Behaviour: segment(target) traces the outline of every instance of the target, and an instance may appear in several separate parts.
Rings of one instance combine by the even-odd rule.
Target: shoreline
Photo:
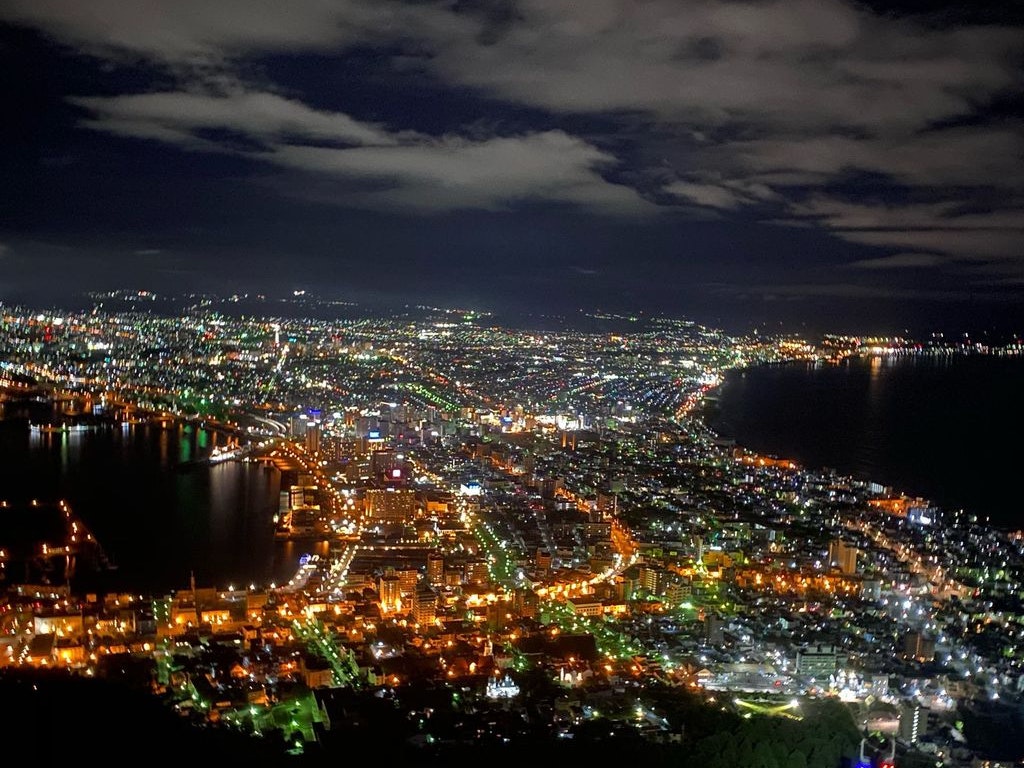
[[[75,440],[75,433],[31,434],[23,417],[0,418],[0,454],[16,457],[20,445],[35,446],[16,463],[26,469],[29,478],[55,482],[45,488],[30,481],[8,484],[0,497],[15,506],[27,506],[37,497],[41,506],[66,497],[95,535],[115,569],[94,573],[80,568],[75,583],[83,589],[132,593],[163,594],[187,584],[190,565],[177,566],[166,545],[158,545],[158,552],[143,556],[130,550],[146,549],[145,539],[133,542],[133,534],[120,533],[121,517],[138,503],[127,490],[109,498],[92,483],[69,480],[91,467],[115,472],[114,478],[129,470],[142,470],[146,477],[162,476],[157,493],[168,492],[169,487],[192,489],[178,499],[175,516],[169,527],[178,542],[191,523],[206,531],[218,526],[217,539],[229,540],[229,530],[243,530],[246,545],[238,544],[239,552],[228,556],[229,565],[216,558],[195,567],[203,582],[221,588],[243,583],[271,584],[295,569],[274,537],[271,516],[279,501],[278,481],[265,472],[280,471],[245,461],[208,462],[204,456],[186,463],[178,456],[174,441],[177,430],[169,430],[149,421],[131,428],[147,430],[148,438],[128,437],[129,431],[113,427],[87,431]],[[79,458],[58,472],[56,467],[62,456],[80,454],[85,439],[126,445],[127,457],[110,464]],[[234,502],[216,495],[244,487],[253,489],[266,488],[267,496],[246,499],[240,489],[234,497],[249,511],[232,512]],[[249,543],[269,558],[264,571],[258,573],[247,565]],[[153,534],[164,529],[157,518],[146,517],[145,530]],[[163,513],[172,508],[165,497],[155,507]],[[261,536],[256,527],[265,513],[266,527]],[[195,543],[195,553],[201,553],[207,545]],[[143,504],[150,506],[148,495]],[[207,540],[199,535],[196,542]]]
[[[890,495],[924,499],[941,514],[960,513],[975,517],[978,523],[1003,533],[1014,533],[1024,528],[1024,523],[995,523],[989,513],[951,504],[944,504],[934,500],[935,492],[904,490],[908,484],[897,481],[885,482],[862,472],[851,471],[823,462],[806,461],[778,448],[758,450],[747,445],[740,436],[723,433],[715,422],[722,414],[723,391],[732,378],[754,371],[786,368],[801,364],[805,374],[815,371],[838,368],[852,358],[858,365],[870,365],[872,360],[904,361],[917,357],[933,360],[940,355],[926,354],[902,355],[868,354],[855,354],[836,362],[832,361],[795,358],[787,360],[774,360],[728,368],[721,373],[721,382],[704,393],[689,414],[713,440],[722,444],[731,444],[742,450],[776,459],[794,461],[801,471],[814,472],[831,471],[844,478],[855,482],[879,485],[889,490]],[[961,352],[951,350],[947,356],[965,358],[991,357],[1003,360],[1015,358],[1019,356],[969,350]],[[762,426],[761,430],[764,435],[769,431]]]

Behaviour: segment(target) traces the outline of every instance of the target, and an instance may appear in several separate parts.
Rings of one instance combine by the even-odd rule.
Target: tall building
[[[306,452],[312,455],[317,455],[320,451],[320,441],[321,437],[320,424],[316,422],[308,422],[305,431],[305,446]]]
[[[663,572],[660,568],[646,564],[641,564],[639,568],[639,574],[642,587],[652,594],[658,594],[660,589],[663,576]]]
[[[370,519],[397,522],[411,521],[415,518],[416,500],[415,491],[408,489],[388,489],[371,489],[367,491],[366,496],[367,514]]]
[[[665,587],[664,592],[665,601],[671,605],[678,605],[691,596],[692,592],[692,588],[689,580],[676,577],[669,582]]]
[[[557,492],[564,488],[564,478],[552,476],[546,476],[539,478],[540,493],[546,498],[553,498]]]
[[[828,556],[830,568],[838,568],[845,575],[854,575],[857,570],[857,562],[859,554],[859,549],[855,546],[851,545],[840,539],[835,539],[830,542]]]
[[[621,586],[621,593],[617,595],[624,600],[633,600],[642,585],[642,581],[640,577],[640,570],[638,566],[634,565],[624,570],[616,580],[617,586]]]
[[[430,586],[442,586],[444,582],[444,557],[442,553],[434,551],[428,554],[427,561],[427,581]]]
[[[387,448],[381,448],[370,453],[370,458],[371,474],[380,481],[387,482],[392,480],[394,471],[399,469],[399,478],[401,475],[401,463],[394,450]]]
[[[899,729],[901,740],[914,745],[926,732],[928,710],[916,703],[902,705],[899,720]]]
[[[403,596],[413,594],[416,590],[419,579],[419,571],[414,568],[399,569],[395,572],[399,579],[400,583],[400,591]]]
[[[487,583],[489,579],[489,575],[486,560],[482,558],[473,558],[466,562],[464,574],[464,578],[467,583],[477,585],[483,585]]]
[[[415,622],[421,626],[433,623],[436,617],[437,603],[437,596],[432,590],[425,588],[420,588],[415,591],[413,598],[413,613]]]
[[[291,416],[289,420],[289,434],[294,437],[304,437],[308,424],[308,417],[304,414]]]
[[[354,457],[345,465],[345,475],[347,480],[351,482],[370,478],[370,464],[369,459]]]
[[[398,575],[395,573],[393,568],[388,568],[385,572],[378,580],[378,592],[381,610],[385,614],[397,612],[401,609],[401,581]]]

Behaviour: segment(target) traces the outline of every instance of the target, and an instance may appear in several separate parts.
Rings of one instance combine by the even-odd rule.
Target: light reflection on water
[[[65,498],[90,527],[118,569],[107,576],[104,586],[159,593],[187,586],[191,569],[201,585],[223,586],[231,582],[265,584],[272,581],[285,582],[294,573],[300,554],[273,539],[272,515],[277,511],[281,474],[264,463],[225,462],[214,466],[193,462],[217,445],[216,435],[204,429],[164,428],[157,424],[109,425],[82,432],[31,433],[24,414],[6,407],[0,410],[0,499]]]
[[[921,495],[940,505],[988,515],[995,525],[1018,528],[1024,521],[1019,508],[1008,502],[1016,493],[1011,480],[1019,474],[1015,452],[1003,449],[1005,435],[1019,435],[1024,428],[1024,409],[1019,408],[1019,393],[1024,390],[1024,360],[991,356],[856,358],[837,365],[797,364],[759,368],[728,375],[709,423],[720,434],[754,450],[793,459],[810,468],[828,467],[864,480],[873,480],[913,495]]]

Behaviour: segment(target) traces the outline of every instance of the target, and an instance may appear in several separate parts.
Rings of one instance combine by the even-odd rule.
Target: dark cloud
[[[1,15],[8,21],[35,26],[61,41],[101,55],[114,57],[141,56],[179,64],[207,64],[256,51],[279,50],[311,50],[364,42],[395,21],[396,4],[365,2],[361,0],[297,0],[293,3],[281,3],[274,0],[223,0],[213,3],[202,0],[96,0],[85,4],[71,0],[7,0]]]
[[[630,188],[605,181],[598,170],[615,164],[615,158],[577,138],[555,131],[477,139],[455,136],[431,137],[407,131],[393,133],[380,126],[364,124],[342,113],[326,113],[270,93],[240,91],[226,95],[168,92],[72,100],[94,115],[82,123],[93,129],[135,138],[158,140],[194,150],[245,154],[262,162],[356,182],[353,193],[338,192],[336,202],[353,206],[424,210],[463,208],[499,208],[523,199],[566,202],[611,213],[652,211],[654,207]],[[238,136],[253,140],[248,152],[239,148]],[[222,139],[210,138],[214,128]]]
[[[166,92],[124,95],[115,97],[77,97],[70,100],[91,114],[82,124],[92,128],[131,137],[157,139],[197,149],[216,149],[215,143],[201,137],[203,129],[229,129],[266,142],[291,138],[328,141],[348,145],[372,144],[387,145],[397,140],[379,127],[361,123],[344,114],[315,110],[299,102],[271,93],[250,91],[237,88],[226,94],[183,92]]]
[[[225,0],[213,4],[204,0],[7,0],[0,18],[115,66],[160,73],[106,89],[81,87],[65,95],[79,129],[239,163],[241,183],[354,209],[423,214],[475,209],[521,215],[533,205],[550,204],[585,215],[638,216],[661,228],[664,260],[682,264],[686,258],[668,218],[709,220],[734,231],[757,222],[790,235],[828,233],[835,245],[817,258],[814,289],[792,279],[790,267],[810,268],[815,257],[776,250],[756,257],[779,260],[778,289],[765,280],[762,295],[953,301],[962,292],[943,283],[951,276],[1008,288],[1024,269],[1024,116],[1014,107],[1024,89],[1024,18],[1018,13],[932,2],[854,3],[841,0],[590,0],[463,0],[453,3],[388,0]],[[339,62],[358,55],[373,63],[353,81],[341,63],[288,82],[274,80],[268,54]],[[445,96],[435,109],[423,95],[399,125],[394,104],[415,91]],[[891,283],[934,273],[935,288]],[[588,266],[565,262],[562,270],[585,274]],[[623,240],[616,248],[629,259],[633,244]]]

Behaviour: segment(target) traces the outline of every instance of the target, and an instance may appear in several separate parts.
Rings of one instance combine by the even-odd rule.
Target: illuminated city
[[[1024,510],[1020,498],[1024,365],[1024,3],[911,0],[3,0],[0,4],[0,69],[5,75],[0,145],[0,731],[10,765],[324,767],[376,764],[406,768],[1024,768]]]
[[[337,321],[232,318],[205,304],[180,317],[137,312],[51,313],[6,307],[2,318],[5,398],[56,403],[61,418],[25,426],[32,440],[69,441],[80,431],[202,428],[215,436],[201,463],[263,463],[283,477],[271,537],[307,549],[287,584],[189,584],[157,595],[78,593],[73,569],[104,568],[103,549],[63,500],[32,501],[66,520],[62,533],[0,554],[7,582],[0,664],[13,669],[58,668],[83,676],[109,675],[129,658],[152,662],[151,693],[186,718],[284,741],[294,753],[328,749],[345,731],[338,712],[366,697],[381,696],[410,711],[400,736],[423,747],[475,739],[494,744],[541,738],[571,740],[596,724],[663,746],[686,737],[678,695],[742,720],[753,714],[797,722],[829,703],[845,707],[851,734],[874,733],[878,755],[898,743],[942,763],[962,752],[963,705],[1017,694],[1021,617],[1012,608],[1024,567],[1021,539],[889,488],[750,452],[715,434],[700,416],[703,400],[732,368],[800,359],[834,366],[832,346],[791,338],[733,337],[688,321],[656,318],[612,334],[522,331],[499,327],[478,313],[422,307],[400,316]],[[1019,354],[1016,344],[997,349],[883,346],[883,341],[847,339],[845,355]]]

